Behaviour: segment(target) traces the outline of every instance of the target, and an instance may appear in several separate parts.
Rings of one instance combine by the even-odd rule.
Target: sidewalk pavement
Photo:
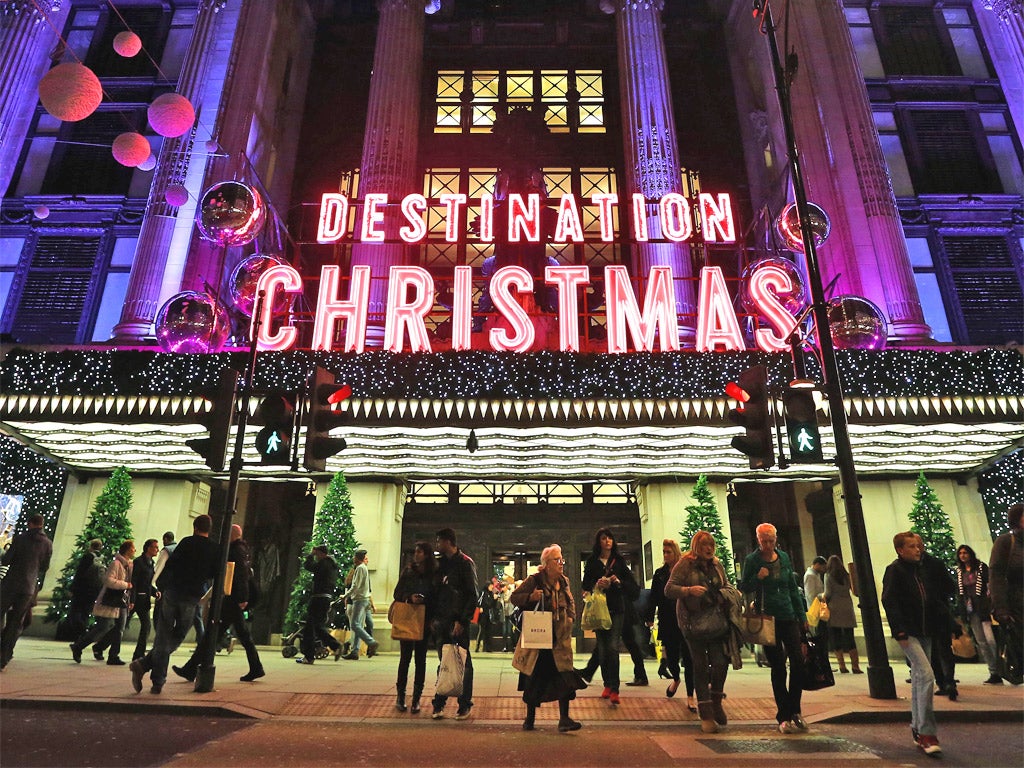
[[[38,705],[65,707],[88,705],[119,711],[145,706],[174,713],[347,722],[379,722],[414,717],[394,710],[394,685],[398,653],[383,653],[356,661],[326,659],[306,667],[283,657],[278,646],[259,648],[267,676],[251,684],[238,681],[248,670],[243,651],[217,654],[215,691],[195,694],[192,684],[170,673],[161,695],[150,694],[148,677],[141,695],[132,691],[128,666],[111,666],[95,661],[87,650],[80,665],[74,663],[66,643],[25,637],[18,642],[14,659],[0,676],[0,699],[3,707]],[[892,662],[898,700],[872,699],[868,694],[867,675],[837,674],[835,687],[803,694],[803,715],[808,722],[909,722],[909,689],[906,666],[902,660]],[[656,725],[698,720],[687,708],[683,686],[672,700],[665,696],[666,681],[657,678],[657,663],[648,660],[649,687],[621,687],[622,704],[614,709],[601,699],[600,674],[573,704],[573,716],[594,725],[622,723]],[[936,695],[936,710],[939,721],[986,722],[1024,720],[1024,687],[982,685],[987,673],[983,664],[960,664],[957,669],[960,697],[955,703]],[[498,724],[522,720],[524,708],[517,687],[519,674],[511,667],[511,654],[472,654],[475,674],[473,720]],[[742,670],[730,670],[726,688],[726,711],[735,723],[775,725],[769,671],[746,659]],[[429,699],[436,670],[436,654],[429,657],[422,720],[430,717]],[[183,665],[193,647],[184,645],[171,659],[171,664]],[[539,719],[557,719],[557,708],[551,705],[538,710]],[[623,682],[632,666],[625,654],[622,658]],[[455,716],[455,702],[450,699],[446,716]]]

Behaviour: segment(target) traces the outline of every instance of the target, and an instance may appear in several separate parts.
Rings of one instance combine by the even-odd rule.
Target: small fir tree
[[[687,516],[683,529],[680,533],[680,547],[684,552],[688,549],[693,536],[698,531],[703,530],[712,534],[716,544],[716,554],[727,576],[734,578],[732,553],[722,529],[722,524],[716,504],[709,489],[706,475],[701,474],[692,493],[695,504],[686,507]]]
[[[355,537],[355,530],[352,520],[352,504],[344,475],[339,471],[332,479],[326,494],[323,504],[314,521],[311,538],[301,549],[299,574],[294,584],[284,622],[283,633],[290,634],[304,617],[310,594],[312,574],[302,566],[314,546],[322,545],[327,547],[331,556],[338,565],[341,578],[353,567],[354,555],[360,544]]]
[[[939,560],[952,572],[955,562],[956,544],[948,515],[939,502],[934,491],[927,481],[922,471],[917,479],[914,497],[914,504],[909,516],[911,524],[911,531],[921,536],[927,552]]]
[[[85,526],[76,538],[74,551],[68,559],[54,588],[45,618],[46,622],[59,622],[68,615],[71,601],[71,583],[80,560],[87,550],[91,539],[100,539],[103,543],[102,557],[110,559],[123,542],[133,538],[132,526],[127,514],[132,504],[131,481],[129,473],[124,466],[115,470],[95,503],[94,508]]]

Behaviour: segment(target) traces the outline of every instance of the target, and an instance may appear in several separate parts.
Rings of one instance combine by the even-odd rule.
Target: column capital
[[[624,13],[632,11],[647,11],[654,10],[659,12],[664,9],[664,0],[604,0],[601,5],[601,9],[606,13],[613,13],[615,12]]]
[[[0,20],[7,21],[9,17],[16,17],[22,15],[35,16],[37,19],[47,12],[52,13],[60,12],[61,0],[51,0],[41,3],[30,0],[0,0]]]
[[[987,10],[992,11],[1003,23],[1009,23],[1012,17],[1024,18],[1024,2],[1021,0],[983,0],[983,7]]]

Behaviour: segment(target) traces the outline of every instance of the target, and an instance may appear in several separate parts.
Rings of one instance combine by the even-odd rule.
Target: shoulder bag
[[[391,639],[400,640],[418,641],[424,638],[425,604],[416,604],[395,600],[389,608],[388,619],[391,625]]]
[[[743,642],[761,645],[776,645],[775,630],[775,621],[773,616],[768,615],[763,612],[764,593],[761,588],[761,609],[757,606],[756,601],[752,600],[744,606],[742,617],[742,624],[740,629]]]

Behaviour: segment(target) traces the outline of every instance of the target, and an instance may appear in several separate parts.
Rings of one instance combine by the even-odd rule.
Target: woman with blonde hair
[[[693,712],[697,711],[694,696],[693,666],[688,646],[682,636],[676,616],[676,599],[667,596],[664,591],[672,569],[682,556],[678,543],[673,539],[663,539],[663,565],[653,573],[651,588],[651,596],[644,618],[648,627],[653,627],[656,611],[658,623],[658,638],[662,645],[662,662],[663,676],[669,677],[671,681],[666,690],[666,697],[673,698],[680,684],[680,666],[682,665],[686,688],[688,709]]]
[[[703,733],[715,733],[729,721],[722,705],[730,657],[729,645],[731,632],[727,601],[720,591],[729,583],[723,568],[715,555],[715,539],[707,531],[697,531],[692,538],[689,551],[682,555],[672,570],[665,588],[665,596],[676,601],[676,617],[683,637],[688,645],[693,664],[694,689]]]
[[[583,725],[569,716],[569,702],[576,697],[576,691],[586,687],[586,683],[573,667],[572,633],[575,616],[575,606],[568,580],[564,573],[565,562],[559,545],[554,544],[542,550],[540,570],[524,579],[510,597],[510,602],[524,611],[531,611],[542,603],[544,611],[552,614],[553,632],[553,647],[549,649],[523,649],[521,636],[513,658],[513,666],[520,671],[519,686],[527,711],[522,730],[534,731],[536,709],[542,702],[559,701],[558,732],[578,731]]]

